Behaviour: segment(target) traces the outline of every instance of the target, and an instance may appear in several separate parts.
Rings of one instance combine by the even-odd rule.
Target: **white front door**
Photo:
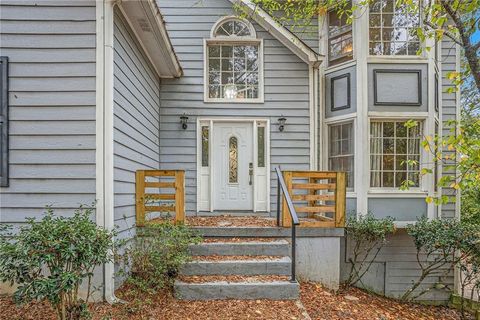
[[[228,122],[213,123],[212,161],[213,187],[213,206],[214,210],[253,210],[253,122],[244,123],[238,122],[226,123]]]

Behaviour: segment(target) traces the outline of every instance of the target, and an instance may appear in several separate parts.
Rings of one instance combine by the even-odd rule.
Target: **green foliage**
[[[348,240],[353,242],[353,246],[352,255],[349,259],[351,266],[350,274],[345,284],[348,286],[352,286],[359,282],[363,276],[369,269],[383,246],[387,243],[387,237],[395,232],[395,227],[393,218],[376,219],[370,212],[369,214],[357,218],[356,214],[349,217],[345,227],[347,234]]]
[[[174,279],[178,274],[180,268],[191,259],[188,245],[198,243],[200,239],[191,228],[182,224],[177,225],[167,221],[161,224],[150,224],[146,227],[141,229],[137,229],[137,234],[120,258],[122,265],[121,274],[127,276],[127,281],[140,289],[145,291],[156,290],[166,287],[171,287]]]
[[[462,191],[461,198],[462,205],[461,206],[461,220],[468,224],[480,226],[480,186],[472,186],[472,187]]]
[[[10,233],[6,229],[0,238],[0,281],[19,284],[14,296],[17,303],[25,303],[35,300],[48,300],[56,310],[59,319],[77,319],[88,314],[85,303],[90,296],[94,268],[112,260],[112,254],[114,233],[98,227],[91,220],[93,209],[81,207],[70,217],[55,217],[52,209],[48,208],[43,218],[38,222],[33,219],[27,219],[27,226],[23,227],[16,233]],[[79,298],[79,286],[87,279],[87,292],[85,300]]]
[[[478,236],[478,227],[455,220],[451,219],[439,220],[441,219],[429,220],[426,218],[421,218],[414,224],[407,226],[407,233],[412,236],[417,252],[417,262],[421,271],[421,275],[403,295],[401,300],[413,300],[423,295],[433,289],[445,288],[451,290],[442,283],[443,279],[451,271],[451,267],[455,265],[461,266],[465,264],[467,260],[471,262],[472,257],[479,257]],[[438,279],[436,283],[430,285],[416,293],[415,291],[428,277]]]

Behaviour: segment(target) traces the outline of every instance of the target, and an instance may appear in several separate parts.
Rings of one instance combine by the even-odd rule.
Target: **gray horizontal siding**
[[[158,0],[162,13],[174,47],[184,71],[184,76],[179,79],[166,79],[162,81],[161,94],[160,143],[160,161],[163,169],[186,169],[186,194],[187,212],[196,211],[196,117],[254,117],[271,119],[271,170],[280,165],[285,169],[309,169],[309,117],[308,68],[304,63],[263,29],[254,23],[258,37],[264,39],[264,78],[265,104],[253,104],[203,103],[203,40],[209,36],[214,23],[220,18],[234,13],[228,0],[197,1],[193,0]],[[184,113],[189,116],[189,127],[185,130],[181,130],[178,117]],[[282,114],[288,119],[285,131],[280,133],[277,126],[277,120]],[[275,208],[275,200],[276,184],[272,170],[271,209]]]
[[[441,43],[441,57],[442,61],[441,68],[441,100],[442,107],[441,109],[443,125],[443,130],[442,134],[445,136],[451,135],[450,128],[447,124],[448,121],[453,120],[457,120],[457,108],[459,108],[456,92],[446,92],[450,88],[454,88],[452,80],[448,79],[448,74],[458,70],[456,55],[457,54],[456,44],[445,36]],[[445,218],[452,218],[456,217],[455,207],[455,203],[449,203],[445,205],[442,205],[441,216]],[[445,195],[451,196],[455,194],[454,189],[446,187],[442,188],[442,193]],[[447,172],[446,167],[453,165],[452,161],[444,164],[443,175],[456,175],[451,170]],[[444,155],[452,154],[452,151],[448,151],[445,147],[443,151]]]
[[[115,223],[119,228],[119,238],[129,237],[134,234],[135,214],[135,171],[143,169],[159,169],[159,137],[160,81],[145,55],[133,32],[119,10],[115,10],[114,29],[114,191],[115,195],[114,202],[114,208]]]
[[[92,204],[95,199],[95,50],[96,46],[95,21],[95,1],[48,1],[44,0],[28,1],[1,0],[0,8],[0,56],[9,56],[10,156],[10,187],[0,189],[1,222],[22,223],[26,217],[39,217],[46,205],[51,205],[60,215],[69,215],[81,204]]]
[[[363,287],[383,295],[396,298],[400,297],[411,287],[413,282],[417,280],[421,274],[421,270],[418,264],[416,254],[416,249],[412,239],[404,229],[400,229],[394,235],[389,237],[386,245],[382,248],[371,267],[359,285]],[[448,301],[450,294],[446,291],[433,289],[418,300],[435,301]],[[353,242],[347,241],[346,258],[342,266],[342,278],[347,279],[350,269],[350,264],[348,262],[353,252]],[[438,281],[438,277],[428,277],[420,287],[415,292],[425,289],[434,284]],[[443,283],[453,288],[454,277],[452,268],[443,279]],[[420,255],[420,260],[423,264],[427,261],[425,255]]]

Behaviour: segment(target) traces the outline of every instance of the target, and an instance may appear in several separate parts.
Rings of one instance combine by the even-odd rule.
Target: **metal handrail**
[[[296,282],[295,268],[296,260],[296,226],[300,224],[299,219],[294,206],[292,200],[285,183],[280,167],[275,167],[278,182],[277,191],[277,225],[280,226],[281,201],[281,193],[283,192],[289,211],[292,222],[291,249],[292,262],[291,269],[291,282]]]

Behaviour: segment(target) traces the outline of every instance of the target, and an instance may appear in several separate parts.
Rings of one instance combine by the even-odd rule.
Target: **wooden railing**
[[[147,214],[155,213],[159,216],[164,213],[174,214],[175,223],[183,222],[185,218],[185,190],[184,186],[185,174],[184,170],[138,170],[136,173],[136,225],[141,227],[145,225]]]
[[[295,209],[300,219],[300,227],[344,227],[345,223],[346,197],[346,176],[344,172],[299,171],[283,171],[283,174],[287,189],[295,206]],[[291,219],[289,214],[285,214],[289,209],[284,196],[282,206],[282,225],[285,227],[291,227]]]

